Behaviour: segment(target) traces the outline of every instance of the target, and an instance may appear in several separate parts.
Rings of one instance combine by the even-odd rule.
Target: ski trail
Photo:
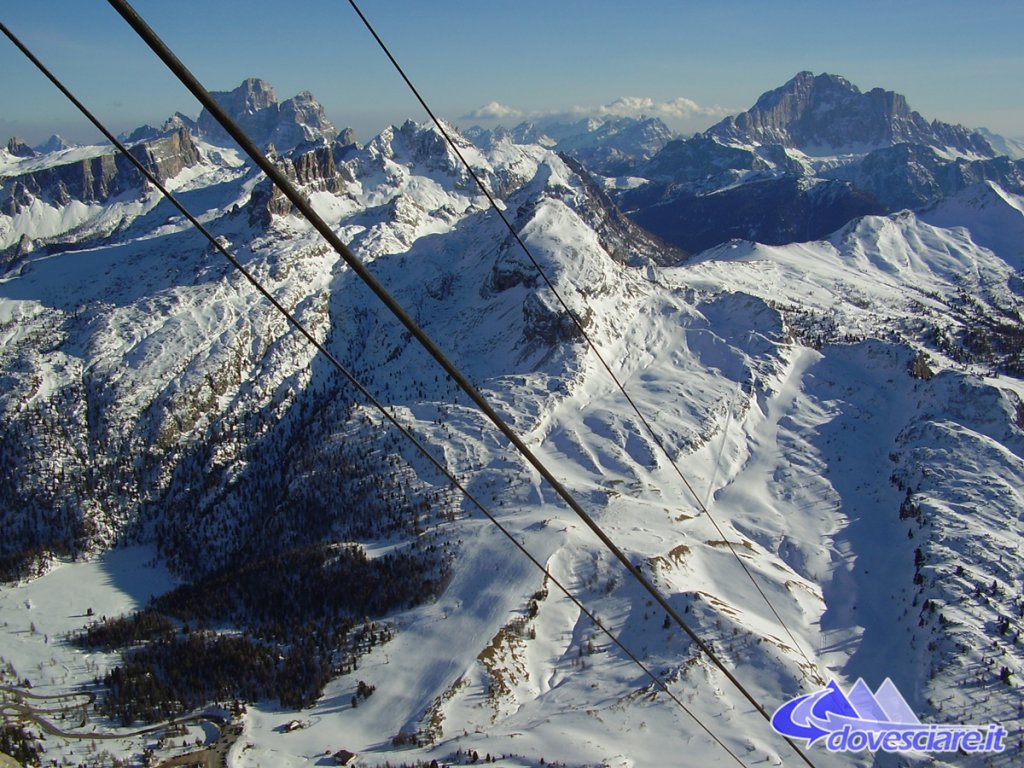
[[[707,489],[703,500],[705,508],[709,508],[711,496],[713,492],[714,486],[721,463],[727,440],[732,417],[732,411],[734,398],[730,398],[727,404],[726,411],[726,419],[722,431],[722,436],[716,456],[712,466],[711,476],[709,480]]]

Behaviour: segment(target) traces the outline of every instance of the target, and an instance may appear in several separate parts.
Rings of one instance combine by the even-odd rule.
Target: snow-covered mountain
[[[910,108],[904,96],[877,87],[865,93],[841,76],[803,71],[781,87],[764,93],[751,109],[736,116],[727,117],[705,133],[726,143],[781,145],[797,149],[810,156],[856,154],[904,143],[917,144],[963,156],[992,157],[997,153],[983,136],[966,128],[934,121],[930,123]]]
[[[63,692],[107,675],[107,717],[135,720],[143,709],[116,708],[127,690],[159,712],[192,701],[251,700],[231,766],[305,766],[343,748],[360,753],[364,765],[501,758],[499,765],[637,766],[732,763],[732,759],[557,591],[552,576],[569,586],[745,764],[795,764],[798,758],[633,582],[283,199],[202,118],[179,118],[133,147],[240,258],[547,567],[540,573],[408,445],[159,197],[102,148],[67,148],[26,158],[8,150],[0,166],[0,235],[7,267],[0,281],[0,565],[23,581],[0,589],[0,655],[41,693]],[[708,507],[704,515],[436,129],[408,122],[359,145],[324,128],[311,96],[286,111],[268,86],[251,80],[220,98],[241,105],[316,208],[770,710],[833,679],[893,680],[923,722],[1000,723],[1014,736],[1006,753],[973,759],[937,754],[937,764],[1015,766],[1020,760],[1021,511],[1024,476],[1023,198],[991,180],[954,190],[925,211],[874,215],[854,210],[821,239],[771,245],[736,239],[685,258],[629,221],[580,162],[510,134],[457,142]],[[702,175],[735,174],[746,188],[804,160],[788,148],[730,147],[706,135],[693,145],[664,146]],[[146,606],[170,627],[132,641],[136,672],[99,640],[84,650],[64,638],[99,617]],[[167,654],[192,642],[208,653],[207,685],[152,690],[190,660]],[[812,746],[815,765],[919,764],[924,758],[862,753],[838,757]],[[804,194],[842,198],[851,183],[803,178]],[[79,742],[48,736],[47,755],[79,758]],[[121,755],[141,754],[147,739],[128,736],[108,748]],[[729,550],[730,542],[786,625],[782,627]],[[72,187],[70,168],[93,172],[91,187]],[[90,714],[91,725],[117,733],[118,721]],[[214,688],[215,671],[228,670],[234,688]],[[236,668],[238,643],[246,643],[251,665]]]
[[[622,176],[632,174],[637,166],[653,157],[676,137],[670,129],[658,118],[607,117],[603,118],[590,118],[569,122],[550,119],[539,123],[523,122],[511,129],[502,127],[486,130],[476,126],[466,129],[465,135],[479,145],[484,146],[506,139],[522,144],[538,144],[566,154],[581,162],[593,172],[606,176]]]
[[[638,223],[684,250],[697,251],[740,237],[775,244],[821,238],[857,216],[925,207],[974,184],[992,180],[1008,191],[1024,194],[1024,161],[998,153],[991,141],[1008,150],[1012,146],[994,136],[937,121],[929,122],[909,107],[904,96],[878,88],[865,93],[840,76],[802,72],[784,85],[762,95],[750,110],[725,119],[698,136],[668,142],[662,150],[630,171],[632,179],[614,182],[618,203]]]

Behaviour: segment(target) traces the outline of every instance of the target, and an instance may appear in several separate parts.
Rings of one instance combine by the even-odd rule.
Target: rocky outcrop
[[[272,144],[282,153],[305,142],[331,144],[339,133],[326,116],[322,107],[307,90],[279,104],[274,87],[261,79],[249,78],[233,91],[215,92],[211,94],[246,134],[261,148]],[[199,133],[205,139],[215,143],[230,143],[231,139],[212,115],[204,108],[196,122]]]
[[[322,190],[337,194],[344,190],[346,181],[354,181],[349,172],[338,165],[338,159],[351,147],[336,141],[334,145],[315,146],[289,157],[276,157],[277,164],[289,180],[307,191]],[[252,222],[264,227],[269,225],[272,216],[290,215],[295,210],[289,200],[266,178],[252,192],[249,216]],[[277,152],[271,147],[272,152]]]
[[[279,108],[279,120],[273,128],[269,140],[274,142],[277,146],[294,146],[304,141],[322,141],[329,144],[337,137],[338,132],[328,119],[322,107],[310,91],[302,91],[294,97],[283,102]]]
[[[107,153],[6,178],[0,202],[0,210],[12,216],[36,197],[61,207],[75,200],[88,203],[102,203],[114,196],[143,188],[145,180],[131,162],[112,149]],[[162,182],[175,176],[186,168],[196,165],[202,158],[188,131],[180,130],[170,135],[150,141],[142,142],[130,148],[130,152]]]
[[[526,298],[523,305],[524,337],[530,341],[539,341],[549,346],[581,340],[582,334],[570,315],[560,306],[538,293],[531,293]],[[591,324],[592,312],[588,305],[579,317],[580,325],[585,329]]]
[[[352,150],[358,148],[357,139],[355,132],[352,128],[346,127],[339,132],[335,140],[335,160],[339,161],[339,151],[343,154],[347,154]]]
[[[27,234],[23,234],[18,242],[0,251],[0,275],[14,269],[23,257],[34,250],[36,244],[33,241]]]
[[[138,173],[123,158],[119,164],[117,155],[105,154],[75,162],[42,169],[8,178],[4,189],[2,207],[3,212],[12,216],[38,198],[63,207],[73,200],[84,202],[102,202],[139,184]]]
[[[930,123],[910,107],[903,95],[877,88],[865,93],[842,77],[826,74],[814,75],[810,72],[801,72],[786,84],[762,95],[750,110],[722,121],[705,133],[720,140],[754,144],[779,144],[800,149],[810,154],[827,153],[864,152],[901,143],[913,143],[985,157],[994,157],[995,151],[982,135],[965,128],[934,121]]]
[[[130,149],[133,155],[162,182],[176,176],[184,169],[199,164],[202,158],[199,151],[187,129],[179,129],[164,137],[138,144]]]
[[[30,147],[19,137],[16,136],[9,139],[5,149],[12,155],[25,158],[35,156],[35,151]]]

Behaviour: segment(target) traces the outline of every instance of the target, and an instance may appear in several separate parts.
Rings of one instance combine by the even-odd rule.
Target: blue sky
[[[550,113],[577,115],[612,111],[660,114],[677,130],[701,130],[727,114],[747,109],[761,93],[782,84],[800,70],[841,74],[865,90],[879,86],[902,93],[927,118],[987,127],[1009,136],[1024,136],[1024,47],[1020,43],[1024,6],[1019,0],[865,2],[644,0],[631,4],[601,0],[519,0],[503,3],[474,0],[362,0],[361,6],[437,113],[462,125],[483,121],[472,114],[502,114],[505,124]],[[250,75],[271,81],[281,99],[311,89],[337,126],[352,125],[363,141],[390,123],[425,116],[359,22],[346,0],[313,0],[285,3],[262,0],[136,0],[134,5],[211,90],[228,90]],[[198,106],[103,0],[54,0],[44,3],[5,3],[0,16],[99,116],[118,131],[161,121],[177,110],[195,116]],[[80,141],[96,135],[5,39],[0,41],[0,139],[17,133],[36,144],[55,131]]]

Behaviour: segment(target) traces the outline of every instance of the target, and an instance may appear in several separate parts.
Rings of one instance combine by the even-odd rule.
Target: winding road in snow
[[[133,738],[192,723],[211,722],[218,727],[219,735],[216,741],[202,750],[165,761],[162,766],[185,764],[226,765],[226,754],[241,733],[241,726],[229,727],[228,721],[219,715],[204,713],[167,721],[134,731],[125,733],[73,732],[61,730],[43,715],[58,714],[68,715],[79,712],[84,715],[97,698],[93,692],[81,692],[54,694],[36,694],[17,687],[0,685],[0,694],[5,699],[0,702],[0,720],[15,719],[30,720],[48,734],[62,738],[82,740],[113,740]],[[24,699],[32,699],[57,702],[59,706],[37,707],[24,703]],[[59,704],[69,700],[73,701],[73,705]]]

